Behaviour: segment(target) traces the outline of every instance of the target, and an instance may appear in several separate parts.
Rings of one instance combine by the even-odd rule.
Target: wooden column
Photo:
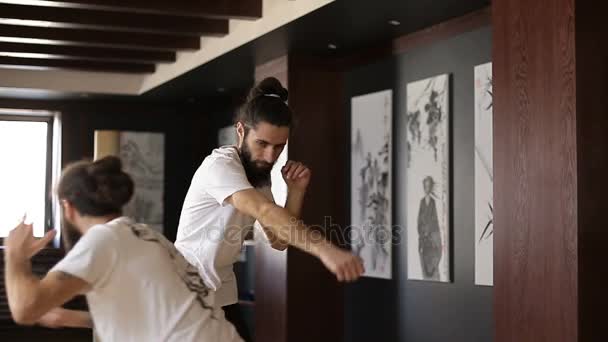
[[[256,244],[255,250],[255,342],[287,342],[287,263],[288,253],[274,250],[266,244]],[[257,66],[255,72],[255,79],[256,83],[267,77],[276,77],[286,88],[288,83],[288,58],[285,56],[262,65]]]
[[[346,130],[350,128],[345,117],[342,73],[335,70],[332,65],[320,60],[296,56],[292,56],[289,61],[289,77],[290,105],[298,117],[298,124],[290,140],[289,158],[294,160],[301,161],[310,167],[313,174],[303,209],[302,218],[306,224],[318,227],[336,242],[338,234],[345,226],[347,209],[345,181],[343,181],[345,165],[349,156],[345,155]],[[324,341],[329,342],[342,341],[344,329],[343,300],[344,294],[342,287],[331,273],[327,271],[320,261],[296,249],[290,249],[288,254],[288,342]]]
[[[344,225],[346,208],[344,183],[341,179],[346,163],[343,146],[346,129],[343,107],[342,74],[331,69],[325,63],[295,56],[286,56],[256,68],[256,81],[268,76],[276,76],[290,91],[289,104],[297,116],[297,123],[289,142],[289,159],[303,162],[312,169],[313,175],[304,204],[302,216],[305,223],[319,227],[339,230],[338,225]],[[294,248],[289,248],[287,253],[272,251],[266,246],[256,246],[256,308],[255,315],[256,342],[343,341],[343,292],[341,287],[317,259]]]
[[[604,215],[608,212],[608,201],[604,200],[608,189],[608,127],[607,110],[608,78],[606,38],[607,28],[602,17],[606,12],[605,2],[577,0],[494,0],[493,5],[494,46],[493,51],[494,82],[495,234],[495,304],[496,342],[539,342],[608,341],[604,320],[606,307],[607,275],[605,263],[608,259],[602,249],[608,238]]]

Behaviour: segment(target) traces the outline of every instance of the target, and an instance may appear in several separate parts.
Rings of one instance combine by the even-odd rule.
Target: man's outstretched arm
[[[331,272],[335,274],[339,281],[353,281],[360,277],[364,272],[362,260],[358,257],[333,245],[322,236],[313,232],[286,209],[274,204],[255,189],[247,189],[235,193],[225,200],[238,210],[257,219],[263,227],[271,231],[281,240],[314,256],[318,257]]]

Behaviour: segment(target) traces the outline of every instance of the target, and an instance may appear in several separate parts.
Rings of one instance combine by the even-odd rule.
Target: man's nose
[[[275,152],[273,148],[271,147],[269,147],[265,149],[264,154],[264,159],[267,163],[272,164],[273,164],[276,158],[275,157]]]

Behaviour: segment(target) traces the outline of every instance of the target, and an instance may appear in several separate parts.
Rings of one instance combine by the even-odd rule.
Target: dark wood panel
[[[16,57],[28,58],[32,57],[37,58],[58,58],[73,59],[96,60],[150,63],[164,63],[175,62],[176,58],[176,53],[172,51],[139,50],[108,48],[62,45],[31,44],[0,42],[0,54],[7,56]]]
[[[138,33],[129,33],[114,31],[86,30],[58,28],[45,28],[0,24],[0,41],[6,41],[6,38],[23,42],[30,42],[34,39],[57,42],[55,43],[63,44],[113,47],[134,48],[143,48],[163,50],[173,50],[186,49],[195,50],[200,48],[200,38],[192,36],[183,36],[164,34]]]
[[[302,218],[305,223],[321,229],[329,237],[342,236],[341,232],[346,226],[346,212],[348,207],[344,200],[346,183],[338,180],[343,179],[343,170],[339,165],[346,165],[346,156],[343,152],[347,144],[345,111],[343,107],[343,76],[341,72],[332,70],[329,64],[322,60],[298,56],[290,56],[289,65],[289,86],[290,94],[289,103],[298,118],[298,124],[290,140],[289,159],[300,161],[309,166],[313,173],[302,211]],[[343,287],[318,259],[296,249],[290,249],[288,259],[288,341],[293,342],[315,341],[322,342],[340,341],[344,339]]]
[[[494,225],[494,305],[497,342],[570,342],[578,340],[577,234],[577,205],[576,132],[574,42],[574,0],[548,0],[531,2],[526,0],[494,0],[493,5],[493,22],[494,40],[493,55],[494,77],[494,192],[495,196]]]
[[[48,27],[50,21],[54,27],[77,28],[88,28],[108,30],[166,33],[188,34],[193,35],[209,35],[228,34],[228,20],[179,16],[139,13],[128,13],[112,11],[78,9],[54,7],[48,7],[8,4],[0,4],[0,20],[26,20],[34,21],[26,24],[30,26]]]
[[[287,325],[288,319],[287,315],[288,295],[287,289],[288,251],[277,251],[265,244],[256,244],[255,249],[255,314],[255,342],[287,342]],[[287,89],[288,85],[288,57],[285,56],[256,67],[255,72],[255,83],[259,82],[267,77],[276,77]],[[291,156],[291,144],[287,153]]]
[[[54,3],[59,6],[65,7],[114,10],[116,11],[160,13],[166,14],[170,13],[179,15],[208,17],[227,18],[256,19],[262,17],[262,0],[222,0],[204,1],[182,0],[167,1],[159,0],[47,0],[51,3]]]
[[[4,57],[0,56],[0,67],[9,68],[44,69],[70,69],[90,71],[105,72],[138,73],[153,73],[155,70],[155,64],[143,64],[116,62],[92,61],[77,60],[55,59],[29,58]]]
[[[289,142],[289,159],[301,161],[313,169],[313,178],[305,199],[302,216],[305,223],[317,227],[334,224],[331,228],[344,227],[346,207],[343,196],[345,190],[343,182],[335,182],[343,175],[340,168],[327,169],[327,165],[340,165],[344,163],[345,132],[342,103],[343,89],[342,74],[333,70],[333,64],[314,59],[289,56],[276,59],[256,68],[255,77],[257,81],[269,76],[277,77],[290,90],[289,102],[296,115],[296,125]],[[255,318],[256,342],[339,341],[343,340],[343,288],[315,257],[290,247],[286,253],[272,251],[266,246],[256,246],[256,295]],[[310,140],[310,132],[314,132],[315,139]]]
[[[606,1],[580,1],[576,1],[576,89],[578,178],[579,235],[578,239],[579,321],[579,341],[608,341],[608,326],[605,322],[605,313],[608,306],[608,293],[606,289],[608,282],[608,271],[604,265],[606,259],[606,245],[608,241],[608,231],[606,227],[606,214],[608,210],[608,202],[604,199],[608,191],[608,118],[607,114],[608,102],[608,46],[605,41],[608,36],[608,26],[605,21],[608,5]]]

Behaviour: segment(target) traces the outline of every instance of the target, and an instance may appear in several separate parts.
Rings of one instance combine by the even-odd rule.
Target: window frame
[[[34,114],[35,112],[24,114],[20,114],[21,110],[14,110],[15,114],[11,114],[11,110],[0,110],[0,121],[38,122],[43,122],[47,123],[47,131],[46,152],[47,158],[46,162],[45,183],[44,220],[44,233],[45,233],[52,229],[53,219],[53,206],[52,189],[54,157],[53,150],[53,131],[55,118],[52,112],[44,112],[44,114]]]

